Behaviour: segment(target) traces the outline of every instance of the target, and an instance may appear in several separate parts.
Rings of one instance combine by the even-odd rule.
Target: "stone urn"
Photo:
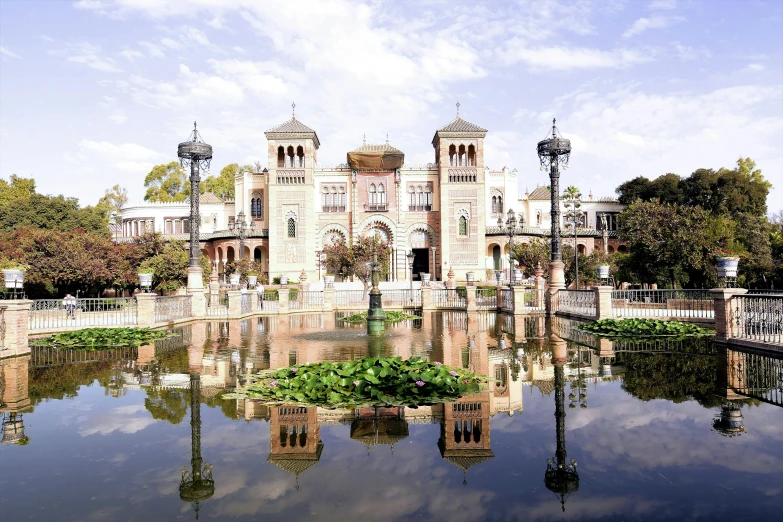
[[[523,274],[521,269],[515,268],[513,271],[513,277],[514,279],[513,284],[517,285],[520,284],[523,278]]]
[[[420,273],[421,281],[422,286],[429,286],[430,284],[431,278],[431,274],[429,273]]]
[[[234,273],[236,274],[231,274],[229,277],[229,282],[232,287],[238,287],[240,283],[240,274]]]
[[[248,286],[252,288],[256,286],[258,278],[258,276],[252,275],[248,275],[247,278]]]
[[[736,278],[738,270],[739,257],[718,257],[716,260],[718,276],[728,278]]]
[[[288,276],[281,276],[280,279],[280,284],[283,285],[287,285],[288,283]]]
[[[605,280],[609,279],[609,269],[610,269],[609,265],[600,265],[596,267],[596,274],[598,279],[601,280]]]
[[[148,290],[151,288],[153,280],[153,273],[139,273],[138,275],[139,281],[139,286],[143,289]]]
[[[495,273],[496,282],[499,287],[502,283],[503,275],[502,271],[498,270],[496,270]]]
[[[467,272],[466,275],[466,279],[468,286],[473,286],[475,283],[475,273],[473,272]]]
[[[25,271],[18,269],[3,269],[4,284],[7,289],[12,291],[19,290],[23,288],[24,277]]]
[[[333,275],[325,275],[324,278],[324,287],[327,288],[334,288],[335,276]]]

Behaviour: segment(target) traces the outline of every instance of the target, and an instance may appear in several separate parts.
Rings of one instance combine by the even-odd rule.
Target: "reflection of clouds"
[[[84,437],[97,434],[102,435],[107,435],[117,431],[127,434],[136,433],[159,421],[151,418],[145,409],[143,404],[140,405],[130,405],[114,408],[104,413],[97,414],[92,416],[81,416],[81,422],[82,426],[79,430],[79,434]],[[143,413],[143,415],[137,416],[138,413]]]
[[[644,515],[650,515],[668,503],[663,502],[646,500],[636,496],[614,497],[604,497],[590,498],[576,494],[569,497],[566,511],[563,513],[559,502],[545,502],[533,505],[528,504],[524,505],[518,504],[514,506],[509,506],[509,510],[504,520],[549,520],[554,518],[563,519],[579,519],[605,517],[616,515],[643,517]]]

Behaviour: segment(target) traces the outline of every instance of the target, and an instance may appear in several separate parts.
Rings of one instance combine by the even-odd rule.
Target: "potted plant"
[[[258,274],[255,273],[251,271],[252,272],[248,272],[247,279],[248,286],[252,288],[256,286],[258,278]]]
[[[513,284],[520,284],[523,278],[523,273],[521,269],[519,268],[514,268],[513,273],[513,277],[514,279]]]
[[[715,251],[714,255],[717,267],[718,277],[729,278],[737,278],[738,264],[741,258],[737,254],[727,249],[720,249]]]
[[[154,271],[149,268],[140,268],[138,272],[139,285],[143,290],[148,292],[151,287],[152,287]]]

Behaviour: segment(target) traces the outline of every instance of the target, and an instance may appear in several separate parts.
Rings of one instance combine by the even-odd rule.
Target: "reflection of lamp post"
[[[212,475],[212,465],[203,462],[201,455],[201,431],[200,408],[200,372],[190,371],[191,413],[191,470],[186,465],[182,470],[181,482],[179,488],[181,500],[192,503],[197,520],[201,503],[213,496],[215,487]]]
[[[3,418],[2,423],[2,437],[1,442],[4,444],[12,444],[25,445],[29,443],[29,437],[26,436],[24,430],[24,426],[22,413],[17,412],[13,413],[8,412]]]
[[[415,255],[411,250],[406,256],[410,269],[410,301],[413,302],[413,271]]]
[[[255,225],[254,220],[250,220],[249,226],[245,221],[245,214],[241,210],[237,217],[237,221],[229,222],[229,230],[235,234],[239,239],[239,260],[243,259],[244,253],[244,242],[248,235],[248,232],[253,233]]]
[[[565,139],[560,136],[553,118],[552,137],[541,141],[537,145],[537,152],[540,162],[542,172],[549,168],[550,184],[551,222],[551,254],[550,285],[554,288],[562,288],[564,284],[564,276],[561,255],[560,222],[559,193],[559,167],[561,162],[565,170],[568,166],[571,149],[570,140]]]
[[[318,250],[316,250],[317,262],[318,266],[319,282],[321,279],[321,269],[322,261],[321,254],[322,256],[322,251]]]
[[[513,258],[513,239],[516,233],[517,220],[513,209],[509,208],[507,215],[507,219],[505,223],[506,233],[509,239],[509,284],[511,287],[514,283],[513,271],[514,269]],[[502,230],[503,226],[502,216],[498,218],[498,225]]]

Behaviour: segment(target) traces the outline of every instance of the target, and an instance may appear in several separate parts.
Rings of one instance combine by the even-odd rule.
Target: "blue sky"
[[[618,183],[639,175],[654,177],[671,171],[686,176],[698,167],[731,167],[739,156],[751,156],[775,186],[768,201],[771,212],[783,210],[783,0],[522,0],[517,2],[288,0],[279,2],[248,0],[0,0],[0,176],[35,176],[40,192],[78,197],[83,204],[92,204],[116,182],[127,188],[132,202],[143,199],[143,179],[153,165],[173,160],[196,119],[204,139],[214,146],[213,173],[231,162],[267,164],[264,131],[289,118],[295,100],[297,118],[316,130],[321,140],[320,165],[345,162],[345,152],[359,145],[365,132],[368,142],[389,142],[405,152],[408,165],[433,161],[432,134],[454,118],[458,100],[464,118],[488,129],[485,159],[490,168],[518,168],[520,192],[548,182],[537,161],[535,148],[556,115],[561,132],[573,142],[572,162],[562,181],[598,195],[612,195]]]

